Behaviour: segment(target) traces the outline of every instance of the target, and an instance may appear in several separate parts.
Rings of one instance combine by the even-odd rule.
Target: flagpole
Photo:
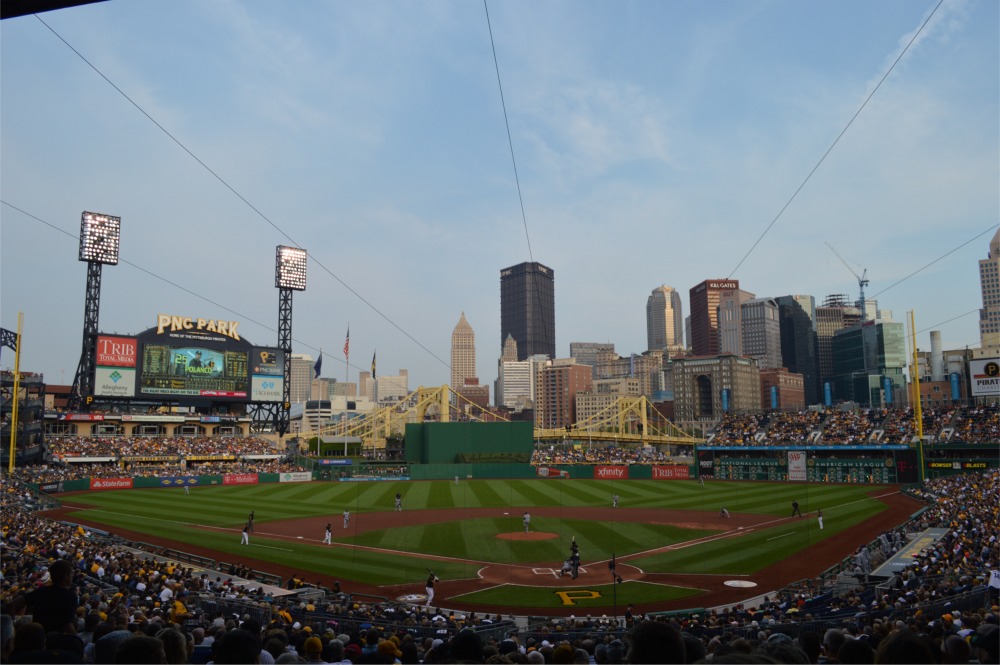
[[[347,334],[345,340],[344,350],[345,360],[345,384],[349,382],[349,341],[350,337],[349,330],[349,323],[347,329]],[[345,398],[346,400],[347,395],[345,391]],[[346,392],[346,384],[345,386],[345,390]]]

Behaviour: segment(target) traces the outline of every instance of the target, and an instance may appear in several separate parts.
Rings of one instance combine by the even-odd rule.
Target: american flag
[[[349,358],[349,350],[350,338],[349,325],[347,331],[343,351],[345,358]]]

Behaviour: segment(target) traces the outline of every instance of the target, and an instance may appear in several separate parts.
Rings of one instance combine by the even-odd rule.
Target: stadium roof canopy
[[[39,13],[98,2],[103,0],[3,0],[0,4],[0,19],[4,19]]]

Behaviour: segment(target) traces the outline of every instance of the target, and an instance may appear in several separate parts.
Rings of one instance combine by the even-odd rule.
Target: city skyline
[[[121,263],[103,269],[100,330],[136,335],[164,314],[238,320],[243,337],[264,346],[277,340],[278,295],[273,286],[274,246],[299,244],[310,253],[307,289],[294,295],[293,352],[324,357],[324,375],[343,380],[343,331],[351,328],[352,382],[377,350],[379,367],[410,369],[411,386],[449,383],[449,331],[462,310],[480,334],[476,357],[483,385],[493,380],[501,339],[497,270],[524,262],[541,262],[559,273],[555,288],[556,356],[567,356],[570,342],[613,342],[620,354],[642,353],[647,344],[644,304],[652,286],[667,283],[683,294],[705,278],[731,278],[757,297],[858,295],[854,272],[867,271],[867,293],[899,320],[915,309],[920,348],[928,348],[928,329],[940,329],[945,349],[979,345],[979,268],[999,218],[998,6],[990,2],[770,3],[489,3],[490,26],[482,7],[453,2],[392,8],[349,2],[280,6],[254,0],[207,4],[182,0],[170,3],[98,3],[0,22],[0,113],[0,326],[16,331],[18,312],[25,312],[22,370],[42,372],[49,384],[71,383],[79,360],[87,267],[77,260],[80,212],[88,210],[121,217]],[[3,349],[0,367],[13,368],[13,352]]]

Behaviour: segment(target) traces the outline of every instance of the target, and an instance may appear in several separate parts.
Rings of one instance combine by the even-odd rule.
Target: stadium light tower
[[[84,211],[81,217],[79,260],[88,264],[83,333],[82,351],[71,393],[70,402],[71,408],[79,408],[83,400],[90,400],[93,395],[94,368],[98,327],[102,265],[117,265],[119,258],[120,234],[120,218],[104,214]]]
[[[275,280],[275,287],[279,289],[279,306],[278,345],[284,352],[283,403],[274,421],[280,438],[288,431],[289,423],[291,380],[292,328],[292,291],[306,291],[307,251],[301,248],[278,245],[276,249]]]

